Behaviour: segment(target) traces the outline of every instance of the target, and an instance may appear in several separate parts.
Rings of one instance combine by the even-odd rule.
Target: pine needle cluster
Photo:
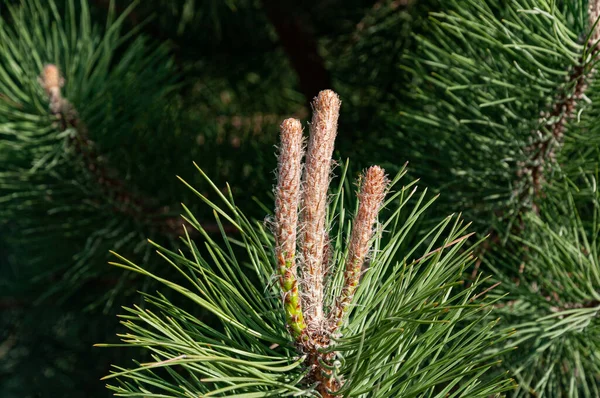
[[[426,200],[426,192],[418,193],[414,183],[399,186],[403,171],[389,183],[382,169],[374,165],[361,176],[354,218],[348,215],[345,183],[346,165],[339,188],[332,193],[329,189],[332,153],[340,101],[335,93],[323,90],[315,100],[305,166],[301,165],[303,146],[301,122],[290,118],[282,123],[273,236],[264,224],[248,220],[236,206],[232,197],[215,190],[221,201],[219,205],[194,190],[201,200],[213,208],[217,222],[227,221],[237,229],[240,238],[223,235],[217,243],[188,210],[184,218],[205,240],[201,249],[187,232],[183,240],[187,251],[174,252],[153,243],[162,258],[188,279],[186,285],[178,285],[120,256],[117,266],[152,277],[214,315],[219,321],[216,327],[183,311],[177,304],[161,294],[144,296],[151,309],[128,308],[122,322],[129,332],[120,335],[125,345],[144,347],[153,359],[129,369],[118,367],[106,378],[118,381],[108,386],[120,396],[257,396],[371,397],[432,396],[490,397],[514,387],[506,375],[488,378],[481,377],[497,362],[498,343],[509,336],[494,332],[495,321],[486,321],[492,303],[476,293],[483,282],[478,281],[465,289],[462,285],[463,271],[474,261],[471,251],[465,249],[467,227],[458,217],[447,217],[424,236],[416,237],[414,229],[433,200]],[[389,210],[384,222],[375,227],[380,207]]]
[[[414,78],[411,95],[414,107],[400,118],[403,139],[409,143],[413,162],[423,180],[440,182],[445,205],[464,209],[466,218],[475,221],[478,231],[490,237],[476,253],[480,257],[474,275],[480,270],[493,275],[493,283],[501,282],[492,295],[508,294],[493,312],[517,332],[507,344],[519,346],[502,363],[515,376],[520,386],[513,396],[568,397],[592,397],[600,395],[600,360],[596,353],[600,336],[597,317],[600,307],[596,298],[600,289],[596,247],[598,239],[597,214],[598,126],[598,81],[597,77],[599,25],[598,1],[446,1],[444,9],[430,14],[427,33],[417,36],[418,52],[406,56],[404,67]]]

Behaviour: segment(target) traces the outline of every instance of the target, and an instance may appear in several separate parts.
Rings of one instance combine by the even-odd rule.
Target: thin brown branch
[[[329,72],[325,67],[325,63],[318,51],[317,40],[313,35],[309,21],[300,17],[298,10],[293,7],[293,2],[283,2],[276,0],[262,0],[263,7],[268,18],[278,35],[280,42],[288,56],[289,60],[299,79],[300,90],[304,95],[308,103],[318,92],[332,86]]]
[[[125,182],[117,177],[117,172],[104,161],[98,152],[97,146],[89,137],[87,128],[80,118],[74,106],[66,99],[62,97],[61,89],[64,83],[57,66],[50,64],[45,66],[39,81],[48,95],[50,106],[50,111],[56,116],[61,132],[71,128],[75,131],[69,139],[70,146],[80,157],[86,170],[92,177],[107,202],[111,204],[114,211],[125,215],[148,227],[167,235],[180,236],[183,231],[181,227],[184,222],[182,218],[169,215],[169,207],[154,205],[140,195],[135,193]]]

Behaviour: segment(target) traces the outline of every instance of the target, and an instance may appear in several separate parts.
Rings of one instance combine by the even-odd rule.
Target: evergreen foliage
[[[181,190],[174,175],[185,175],[193,159],[208,158],[207,169],[217,169],[235,183],[235,176],[247,176],[261,165],[236,164],[243,173],[234,173],[227,161],[214,160],[222,146],[231,147],[231,140],[242,140],[243,132],[237,137],[222,136],[213,120],[200,131],[192,125],[202,125],[201,116],[186,111],[176,93],[178,86],[177,73],[164,45],[149,49],[147,39],[133,31],[122,32],[125,19],[132,10],[126,9],[116,20],[111,7],[105,29],[93,24],[86,1],[68,1],[64,10],[55,4],[32,1],[17,7],[9,7],[10,23],[2,25],[2,92],[4,97],[2,112],[2,161],[8,169],[2,172],[2,216],[8,229],[6,236],[19,254],[16,281],[36,279],[45,283],[49,275],[60,281],[48,294],[82,287],[88,281],[105,274],[108,249],[115,248],[148,257],[145,239],[149,237],[172,243],[179,233],[177,203],[172,200]],[[56,65],[60,78],[58,108],[52,110],[52,98],[43,74],[45,64]],[[127,285],[124,275],[115,279],[118,286]],[[112,297],[124,289],[108,289]],[[176,152],[181,156],[165,156]]]
[[[250,103],[247,86],[235,91],[222,76],[215,76],[213,64],[198,77],[186,72],[191,62],[173,58],[173,44],[156,40],[143,33],[152,26],[136,1],[125,7],[123,2],[106,2],[107,7],[87,1],[50,1],[28,0],[0,4],[0,233],[4,254],[0,262],[0,340],[3,344],[0,372],[0,396],[36,397],[42,390],[55,397],[72,388],[71,397],[96,388],[95,394],[103,396],[98,380],[116,355],[106,356],[91,347],[116,333],[108,317],[137,290],[149,289],[148,280],[129,273],[115,272],[107,265],[110,248],[142,257],[152,266],[147,237],[175,248],[181,231],[179,201],[191,197],[174,176],[180,175],[194,182],[190,167],[194,159],[214,176],[222,188],[228,180],[235,189],[244,185],[246,203],[252,203],[253,192],[260,196],[270,187],[271,156],[261,156],[271,151],[274,138],[256,133],[263,125],[276,124],[276,107],[298,103],[298,96],[291,87],[285,95],[263,107],[267,114],[242,113],[240,104]],[[279,50],[279,66],[286,60]],[[254,187],[245,183],[252,176]]]
[[[401,138],[410,145],[408,158],[412,160],[419,176],[440,188],[445,206],[458,207],[465,211],[466,218],[475,222],[480,232],[490,234],[488,241],[478,252],[484,272],[492,272],[496,281],[502,282],[493,294],[508,294],[494,312],[508,326],[517,330],[508,344],[520,347],[505,358],[504,366],[515,375],[520,387],[514,396],[579,397],[597,396],[600,381],[598,348],[598,266],[595,246],[598,238],[596,173],[598,168],[596,113],[597,79],[598,3],[594,1],[491,1],[445,2],[443,11],[431,13],[426,33],[415,37],[418,47],[414,54],[407,54],[403,68],[413,76],[414,82],[409,91],[414,105],[395,120],[402,126]]]
[[[61,281],[53,285],[53,292],[82,287],[86,279],[103,273],[100,264],[111,246],[130,247],[135,253],[146,250],[139,245],[149,228],[144,224],[159,223],[157,204],[148,204],[127,180],[119,180],[118,174],[134,176],[142,161],[139,150],[134,150],[150,131],[150,126],[165,126],[151,131],[154,135],[167,134],[168,123],[164,123],[163,104],[174,87],[173,70],[169,65],[165,46],[150,50],[140,37],[127,44],[117,62],[113,60],[115,51],[125,45],[127,37],[120,33],[124,15],[113,22],[110,16],[103,34],[91,25],[87,2],[80,2],[80,12],[75,11],[75,2],[71,1],[62,16],[54,3],[29,2],[19,7],[10,7],[11,23],[2,25],[2,116],[2,163],[6,168],[2,173],[2,219],[8,220],[6,237],[19,254],[16,280],[38,280],[45,284],[49,274]],[[160,192],[155,181],[147,180],[148,187]],[[59,70],[48,70],[44,66],[54,62]],[[108,239],[109,232],[121,235],[118,240]],[[120,139],[126,135],[129,144]],[[57,89],[56,98],[50,93]]]
[[[116,265],[154,278],[219,318],[220,327],[214,328],[187,313],[160,293],[144,296],[152,308],[129,307],[122,321],[129,331],[120,336],[126,345],[143,347],[151,351],[153,360],[129,369],[120,367],[107,378],[115,378],[120,382],[109,386],[120,396],[332,396],[368,397],[426,396],[488,397],[513,388],[507,377],[482,378],[500,352],[491,350],[506,337],[492,331],[496,321],[485,321],[491,303],[475,294],[482,282],[478,281],[465,290],[460,287],[465,268],[474,261],[470,251],[461,250],[469,236],[462,220],[448,216],[422,238],[415,237],[414,228],[433,201],[425,199],[426,191],[419,194],[413,183],[398,185],[404,171],[390,185],[398,189],[385,201],[390,213],[373,241],[374,251],[368,264],[357,263],[364,274],[358,283],[352,305],[341,309],[345,315],[331,329],[314,308],[318,277],[324,278],[324,316],[336,316],[337,295],[345,295],[352,284],[343,263],[354,265],[355,238],[345,243],[363,227],[361,209],[371,203],[369,185],[379,172],[367,172],[361,182],[358,207],[352,223],[347,208],[345,170],[338,189],[332,194],[330,210],[324,225],[310,215],[313,195],[305,191],[327,189],[328,182],[304,186],[301,216],[303,220],[301,246],[304,252],[313,248],[312,228],[333,232],[321,268],[307,260],[308,255],[298,256],[298,272],[288,261],[295,261],[279,234],[287,237],[285,224],[291,222],[288,213],[298,211],[298,203],[289,198],[291,176],[287,146],[295,147],[285,139],[290,125],[283,123],[280,154],[279,184],[276,193],[279,203],[274,221],[277,232],[275,241],[263,224],[248,220],[237,207],[232,197],[219,193],[220,203],[214,203],[195,190],[200,199],[214,209],[216,222],[229,221],[239,232],[239,238],[230,238],[223,232],[219,242],[211,238],[188,209],[184,217],[205,239],[205,248],[200,248],[185,234],[186,251],[174,252],[155,244],[158,254],[188,280],[184,285],[176,284],[120,256]],[[324,164],[327,180],[329,176],[329,160],[318,155],[323,147],[310,144],[321,140],[333,140],[335,133],[327,130],[334,122],[325,123],[330,111],[326,91],[315,100],[313,121],[304,174],[306,181],[311,181],[312,168]],[[279,272],[281,286],[272,279]],[[316,165],[309,159],[319,157],[320,164]],[[298,287],[290,272],[299,276]],[[244,254],[243,259],[236,255],[238,249]]]
[[[0,397],[72,396],[148,396],[547,397],[600,397],[600,270],[598,252],[598,179],[599,161],[597,61],[600,35],[599,0],[305,0],[293,3],[270,0],[185,1],[155,0],[5,0],[0,5]],[[333,179],[336,189],[328,190],[337,116],[335,94],[327,112],[316,100],[308,147],[303,147],[301,122],[289,118],[282,126],[277,186],[270,198],[277,125],[289,115],[304,119],[317,92],[332,86],[343,99],[338,148],[357,170],[379,163],[396,176],[388,187],[381,168],[369,168],[360,176],[355,200],[347,163]],[[92,342],[114,341],[115,332],[123,341],[119,349],[91,349]],[[415,187],[417,178],[442,195],[436,203]],[[97,380],[116,364],[108,376],[108,392]],[[120,328],[110,317],[125,307]],[[297,139],[286,156],[286,139]],[[267,223],[254,221],[269,213],[274,210]]]
[[[589,202],[579,207],[565,182],[554,181],[564,187],[562,195],[551,200],[547,199],[540,208],[540,214],[529,213],[523,218],[529,230],[526,234],[511,234],[509,244],[489,258],[486,253],[486,262],[502,283],[500,291],[508,293],[506,301],[494,312],[517,330],[511,343],[519,347],[506,361],[522,387],[519,396],[528,396],[532,390],[544,396],[596,396],[600,393],[598,386],[600,360],[597,348],[600,341],[600,331],[597,317],[599,304],[597,287],[600,280],[600,269],[598,263],[598,193],[593,186],[582,187],[582,199]],[[520,267],[518,276],[514,277],[516,265]]]

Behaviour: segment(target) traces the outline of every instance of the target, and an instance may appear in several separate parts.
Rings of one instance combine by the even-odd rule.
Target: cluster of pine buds
[[[327,271],[332,266],[328,249],[329,242],[327,219],[328,195],[334,145],[341,102],[337,94],[328,89],[319,93],[313,102],[313,113],[304,165],[302,163],[305,148],[302,125],[298,119],[287,119],[281,125],[281,139],[278,163],[278,179],[275,191],[275,231],[277,264],[287,325],[299,348],[306,356],[310,370],[309,377],[318,383],[318,390],[324,398],[339,390],[343,382],[329,367],[321,364],[331,364],[335,357],[331,352],[326,353],[332,337],[343,322],[358,286],[373,235],[378,213],[383,203],[388,182],[383,169],[377,166],[370,167],[360,178],[358,195],[359,205],[355,216],[345,264],[343,288],[331,307],[326,309],[324,302]]]

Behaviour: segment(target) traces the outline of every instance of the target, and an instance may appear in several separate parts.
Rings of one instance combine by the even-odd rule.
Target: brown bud
[[[300,185],[302,166],[303,146],[302,127],[300,121],[291,118],[285,120],[281,125],[281,140],[278,164],[278,180],[275,195],[276,240],[278,251],[286,258],[295,254],[299,204],[300,200]]]
[[[277,265],[280,277],[280,282],[284,307],[286,314],[286,320],[289,330],[297,341],[304,341],[306,325],[304,321],[297,282],[296,265],[296,240],[300,194],[303,147],[302,127],[300,121],[293,119],[286,119],[281,126],[281,138],[278,167],[278,179],[275,194],[275,232]]]
[[[44,88],[49,96],[55,95],[57,91],[60,94],[60,89],[63,85],[63,80],[61,77],[60,72],[57,66],[53,64],[47,64],[44,68],[42,73],[41,80],[43,88]]]
[[[325,90],[320,92],[313,102],[313,113],[306,159],[306,168],[304,176],[304,188],[302,220],[303,232],[303,244],[302,249],[305,273],[303,276],[307,318],[309,322],[309,328],[318,329],[322,326],[323,318],[324,277],[326,266],[324,262],[324,250],[327,238],[327,229],[325,223],[326,213],[328,204],[327,199],[333,151],[341,102],[337,94],[330,90]]]
[[[384,199],[386,190],[389,182],[383,169],[378,166],[371,166],[364,175],[358,196],[359,204],[358,210],[354,218],[353,226],[346,263],[344,277],[344,287],[341,295],[337,299],[329,320],[330,327],[335,330],[340,324],[349,305],[352,300],[360,279],[362,268],[370,249],[370,241],[374,233],[373,228]]]

